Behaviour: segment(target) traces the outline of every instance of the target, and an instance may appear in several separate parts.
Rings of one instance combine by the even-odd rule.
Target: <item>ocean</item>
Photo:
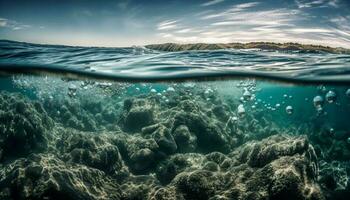
[[[349,71],[350,55],[322,52],[284,51],[253,49],[192,50],[172,52],[154,50],[144,47],[109,48],[30,44],[3,40],[0,45],[0,199],[109,199],[226,200],[279,199],[302,200],[347,199],[350,193],[350,75]]]

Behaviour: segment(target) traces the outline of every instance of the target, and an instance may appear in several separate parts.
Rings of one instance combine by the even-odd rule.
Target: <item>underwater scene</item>
[[[0,0],[0,200],[350,200],[350,0],[102,0]]]
[[[212,50],[188,50],[172,52],[143,47],[117,48],[92,48],[28,44],[1,40],[0,67],[0,199],[99,199],[204,200],[301,199],[315,200],[346,199],[350,196],[350,88],[348,71],[350,55],[324,51],[238,49]]]

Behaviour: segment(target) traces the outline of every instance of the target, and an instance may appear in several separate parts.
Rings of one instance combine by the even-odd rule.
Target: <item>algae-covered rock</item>
[[[103,129],[112,130],[118,129],[114,123],[117,121],[119,113],[119,108],[120,106],[118,102],[113,100],[100,98],[91,97],[87,98],[83,96],[81,96],[74,98],[55,96],[55,98],[49,98],[44,100],[44,106],[48,113],[55,121],[64,125],[64,126],[73,128],[78,130],[87,131],[95,131]]]
[[[0,162],[0,199],[123,199],[127,200],[160,199],[201,200],[238,199],[242,200],[261,199],[295,199],[318,200],[346,194],[349,187],[346,181],[349,171],[345,164],[337,165],[324,164],[319,172],[319,161],[313,147],[306,136],[290,136],[277,133],[284,133],[258,111],[247,112],[244,118],[235,118],[234,112],[237,107],[234,101],[231,106],[223,102],[213,91],[209,92],[176,88],[177,92],[144,94],[124,100],[123,111],[117,112],[115,103],[102,104],[94,100],[80,101],[77,96],[71,100],[53,100],[43,107],[40,103],[6,94],[0,96],[5,100],[0,102],[0,116],[11,116],[1,118],[0,155],[7,162]],[[22,134],[23,140],[20,154],[10,154],[8,145],[14,138],[6,136],[13,134],[17,136],[21,131],[29,134]],[[15,126],[13,122],[23,122],[21,126]],[[333,149],[328,155],[336,153],[340,150]],[[50,107],[49,114],[44,111]],[[345,154],[336,154],[346,158]]]
[[[190,132],[192,132],[196,135],[198,147],[203,151],[209,152],[212,151],[221,151],[226,152],[230,150],[230,145],[229,138],[224,132],[222,128],[218,125],[212,122],[209,118],[204,115],[200,113],[183,113],[185,112],[177,114],[175,117],[174,126],[175,127],[182,125],[187,126]]]
[[[157,143],[154,139],[144,139],[140,137],[136,136],[127,135],[123,135],[118,135],[113,140],[113,144],[117,145],[123,158],[125,162],[134,173],[141,174],[148,172],[155,167],[159,158],[159,147]]]
[[[189,153],[185,154],[176,154],[161,162],[158,166],[156,173],[158,180],[163,184],[167,184],[171,182],[175,177],[177,175],[180,173],[193,168],[192,166],[196,164],[200,164],[203,159],[203,155],[199,154]]]
[[[228,155],[218,152],[213,152],[206,155],[196,154],[177,154],[161,163],[157,171],[157,176],[161,183],[167,185],[161,191],[168,189],[175,190],[179,198],[190,199],[286,199],[324,199],[324,196],[317,182],[317,159],[313,150],[312,146],[307,143],[303,137],[292,137],[280,135],[273,136],[262,141],[256,141],[238,148]],[[252,151],[264,158],[264,162],[260,162],[252,164],[250,158]],[[284,145],[285,143],[291,144],[284,148],[270,147],[274,145]],[[249,159],[242,159],[242,153],[247,151],[251,154],[245,154]],[[161,192],[159,194],[166,196],[167,193]],[[303,148],[298,149],[301,142]],[[253,147],[256,145],[262,148]],[[271,149],[267,150],[268,145]]]
[[[21,95],[17,94],[17,95],[5,93],[0,93],[0,161],[12,157],[16,158],[18,157],[27,155],[32,152],[37,152],[45,150],[47,148],[49,135],[48,131],[52,129],[53,125],[53,122],[39,102],[32,102],[26,99]]]
[[[204,199],[202,200],[208,199],[213,196],[214,196],[216,192],[222,185],[220,178],[216,176],[217,175],[209,171],[203,170],[194,170],[196,171],[185,173],[179,174],[174,181],[177,188],[183,195],[186,199]]]
[[[320,165],[320,169],[318,178],[318,182],[319,182],[322,188],[326,193],[327,199],[341,199],[345,196],[348,196],[350,193],[350,167],[348,163],[346,162],[334,161],[330,163],[329,163],[322,161]]]
[[[102,135],[97,136],[90,134],[85,133],[85,134],[74,133],[72,134],[64,134],[57,144],[58,148],[61,149],[62,155],[61,153],[62,159],[68,162],[81,164],[104,171],[104,172],[112,175],[117,174],[122,172],[123,163],[118,147],[110,143],[107,136],[103,137]]]
[[[286,136],[276,135],[263,140],[263,141],[258,143],[256,142],[249,142],[240,149],[240,153],[239,158],[241,162],[246,162],[252,167],[261,167],[267,164],[272,161],[284,156],[290,156],[308,151],[308,153],[315,162],[316,156],[313,148],[310,148],[308,140],[304,137],[289,139]]]
[[[167,128],[163,126],[161,126],[153,133],[153,137],[154,139],[157,143],[159,147],[159,150],[168,154],[170,154],[176,152],[178,147],[172,135],[171,133],[170,135],[170,129]]]
[[[239,173],[246,172],[246,179],[239,181],[240,187],[244,186],[245,192],[239,195],[246,199],[254,198],[263,199],[267,198],[274,199],[324,199],[324,196],[316,181],[318,172],[317,158],[311,145],[309,145],[306,139],[302,137],[291,137],[283,135],[276,135],[265,139],[260,142],[250,142],[236,152],[231,153],[239,162],[244,163],[246,169],[241,171],[241,169],[234,167],[230,173],[233,173],[239,169]]]
[[[139,131],[144,127],[153,123],[154,123],[154,111],[152,105],[147,101],[143,99],[134,99],[130,100],[131,99],[124,101],[124,107],[125,113],[123,116],[122,120],[122,124],[125,130],[130,131]]]
[[[18,160],[1,171],[3,175],[0,179],[0,196],[4,199],[75,199],[89,199],[93,200],[102,199],[120,199],[121,193],[118,183],[106,176],[102,171],[81,165],[74,165],[68,164],[56,158],[52,155],[38,154],[40,155],[32,155],[25,159]]]
[[[196,135],[190,132],[187,126],[183,125],[177,126],[173,133],[174,138],[176,142],[179,152],[193,152],[197,147],[197,139]]]

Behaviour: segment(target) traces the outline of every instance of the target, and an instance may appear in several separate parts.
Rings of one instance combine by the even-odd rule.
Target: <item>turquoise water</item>
[[[212,199],[347,199],[350,193],[350,88],[348,72],[349,56],[323,53],[282,52],[253,50],[237,50],[195,51],[169,53],[156,51],[140,47],[126,48],[91,48],[41,45],[1,41],[0,49],[0,199]]]

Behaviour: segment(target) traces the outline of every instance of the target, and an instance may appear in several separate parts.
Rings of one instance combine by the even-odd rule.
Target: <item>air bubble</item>
[[[287,106],[286,109],[286,113],[290,115],[293,113],[293,107],[291,106]]]
[[[326,95],[326,99],[328,103],[332,103],[336,101],[336,93],[335,92],[330,90]]]
[[[175,92],[175,89],[173,87],[169,87],[168,89],[167,87],[167,92]]]
[[[322,106],[324,103],[324,99],[320,96],[315,96],[313,100],[314,105],[317,109],[317,107],[322,107]]]
[[[237,112],[240,117],[244,117],[245,113],[246,112],[244,107],[243,104],[240,104],[238,107],[238,111]]]
[[[348,89],[347,90],[345,93],[347,97],[350,97],[350,88]]]
[[[246,89],[244,93],[243,94],[243,98],[246,100],[250,100],[252,96],[252,94]]]

